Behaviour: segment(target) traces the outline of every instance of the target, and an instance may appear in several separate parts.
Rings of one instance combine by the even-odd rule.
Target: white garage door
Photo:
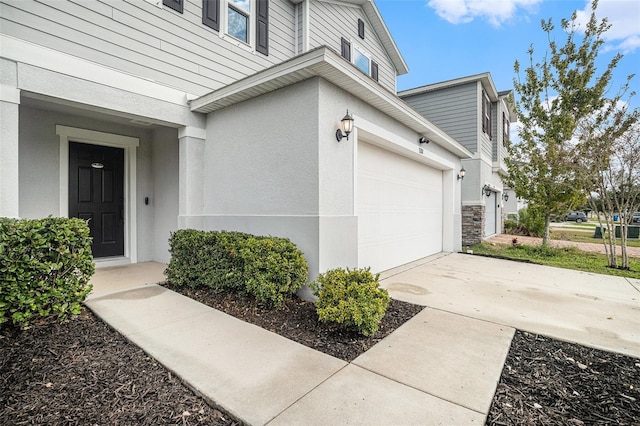
[[[357,204],[358,226],[358,263],[360,267],[371,267],[373,272],[380,272],[438,252],[442,251],[442,203],[442,172],[420,163],[370,144],[358,142],[358,195]]]

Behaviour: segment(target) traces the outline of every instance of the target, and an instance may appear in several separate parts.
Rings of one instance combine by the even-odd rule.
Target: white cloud
[[[608,44],[605,50],[613,50],[620,51],[625,54],[633,52],[640,48],[640,3],[636,0],[599,0],[596,16],[599,19],[606,17],[611,27],[605,34],[604,37]],[[577,11],[578,20],[582,25],[586,25],[591,14],[590,1],[586,1],[584,9]]]
[[[477,17],[486,19],[490,24],[496,27],[509,20],[515,17],[518,8],[530,9],[538,5],[543,0],[431,0],[426,4],[435,10],[438,16],[454,24],[470,22]]]

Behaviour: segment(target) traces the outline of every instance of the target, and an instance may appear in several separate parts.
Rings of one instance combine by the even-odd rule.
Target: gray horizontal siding
[[[201,0],[186,0],[183,15],[167,8],[159,8],[142,0],[124,1],[48,1],[2,0],[0,23],[3,33],[126,72],[163,83],[197,95],[206,93],[294,56],[295,41],[293,5],[286,1],[274,0],[270,1],[270,24],[269,57],[248,51],[220,37],[218,33],[202,24]]]
[[[310,16],[309,39],[310,49],[325,45],[339,52],[341,51],[341,37],[352,40],[352,45],[356,44],[366,51],[379,66],[379,83],[386,88],[394,93],[396,92],[396,71],[382,44],[372,29],[371,25],[360,7],[346,6],[320,1],[312,1],[310,5]],[[362,19],[365,23],[365,40],[361,39],[358,35],[358,19]]]
[[[471,83],[403,98],[413,108],[472,152],[476,152],[478,148],[478,137],[479,121],[477,83]]]

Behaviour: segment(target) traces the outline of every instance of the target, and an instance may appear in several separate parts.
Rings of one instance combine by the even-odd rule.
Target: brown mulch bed
[[[309,347],[349,362],[366,351],[408,320],[421,311],[425,307],[392,299],[384,317],[380,323],[378,332],[368,338],[353,331],[346,331],[320,322],[317,318],[314,304],[295,297],[285,302],[280,309],[268,309],[258,303],[250,297],[226,293],[213,294],[205,288],[195,288],[177,287],[163,284],[168,288],[223,312],[278,334]]]
[[[5,330],[0,335],[0,425],[6,425],[208,425],[234,425],[239,423],[222,411],[211,407],[189,389],[174,375],[92,314],[86,307],[81,314],[62,324],[52,319],[41,320],[25,331]]]
[[[640,359],[568,343],[529,333],[516,331],[487,420],[487,425],[640,425]]]
[[[211,407],[153,359],[97,318],[87,309],[63,325],[47,319],[22,332],[0,332],[0,424],[129,424],[230,425],[238,423],[222,410]],[[640,360],[517,331],[487,421],[491,425],[609,424],[614,425],[640,425]],[[349,361],[372,346],[423,308],[397,301],[392,302],[377,334],[369,338],[330,328],[318,323],[313,305],[297,300],[288,302],[282,310],[265,310],[251,300],[225,295],[212,296],[201,290],[181,291],[204,303],[217,304],[216,308],[311,347]]]

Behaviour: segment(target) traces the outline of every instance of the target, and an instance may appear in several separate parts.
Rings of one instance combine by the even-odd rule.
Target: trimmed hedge
[[[191,287],[206,286],[217,292],[227,291],[250,294],[262,303],[276,307],[281,306],[285,297],[289,297],[306,283],[308,275],[308,267],[302,253],[289,239],[257,236],[238,232],[218,231],[200,231],[187,229],[175,231],[169,238],[171,259],[165,273],[170,283],[174,285]]]
[[[373,275],[368,268],[354,270],[338,268],[319,275],[316,281],[311,283],[310,287],[318,298],[316,302],[316,310],[320,321],[334,323],[349,329],[354,329],[365,336],[369,336],[375,334],[390,302],[390,298],[387,291],[378,285],[379,274]]]
[[[50,218],[27,220],[0,218],[0,325],[10,322],[25,329],[34,316],[45,317],[54,314],[62,321],[72,314],[80,314],[81,305],[93,287],[88,282],[94,271],[89,228],[85,221],[75,218]]]

